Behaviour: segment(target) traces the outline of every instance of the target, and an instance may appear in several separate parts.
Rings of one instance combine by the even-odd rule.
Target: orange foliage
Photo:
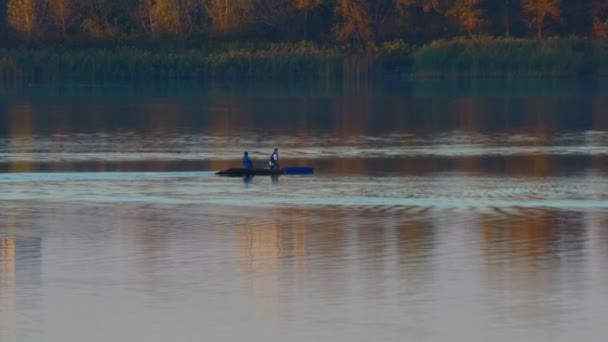
[[[338,24],[335,25],[333,29],[334,36],[338,41],[347,42],[355,42],[360,44],[370,40],[372,37],[371,22],[367,8],[364,0],[338,0],[334,12],[339,19]]]

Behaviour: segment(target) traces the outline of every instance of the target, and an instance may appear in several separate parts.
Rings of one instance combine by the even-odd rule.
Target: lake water
[[[604,341],[608,333],[608,87],[604,84],[527,82],[416,82],[372,85],[283,84],[145,85],[49,85],[0,88],[0,341],[402,341]],[[314,176],[231,178],[217,177],[212,172],[239,165],[244,149],[263,167],[274,147],[279,148],[281,165],[314,166]]]

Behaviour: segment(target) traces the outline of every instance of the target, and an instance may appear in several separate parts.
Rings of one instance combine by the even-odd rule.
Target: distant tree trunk
[[[394,29],[391,27],[394,19],[398,17],[398,10],[401,5],[398,0],[377,0],[371,1],[367,0],[367,5],[370,16],[373,36],[377,39],[383,39],[387,37],[387,35],[394,35]]]
[[[206,14],[211,19],[211,25],[210,29],[213,34],[224,36],[228,36],[229,34],[242,31],[252,22],[253,12],[253,4],[247,0],[202,0],[202,7]]]
[[[303,33],[304,40],[308,40],[309,20],[309,14],[311,10],[321,5],[325,0],[296,0],[295,5],[296,9],[303,11],[304,18]]]
[[[505,33],[505,37],[510,37],[511,35],[511,20],[510,5],[510,1],[512,0],[505,0],[504,3],[505,3],[504,8],[504,19]]]
[[[154,4],[154,0],[139,0],[138,13],[139,24],[142,30],[146,33],[152,33],[153,20],[152,9]]]
[[[76,10],[75,5],[73,0],[46,0],[49,7],[50,14],[50,18],[55,27],[61,31],[62,35],[66,36],[65,35],[76,19]]]
[[[304,11],[304,33],[303,31],[304,40],[307,40],[308,38],[308,20],[309,10],[307,7]]]

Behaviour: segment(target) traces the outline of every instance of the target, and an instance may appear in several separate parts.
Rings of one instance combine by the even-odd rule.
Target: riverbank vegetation
[[[136,80],[169,79],[252,79],[269,78],[298,79],[366,79],[378,77],[603,77],[608,76],[608,0],[0,0],[0,78],[7,80],[113,79]]]

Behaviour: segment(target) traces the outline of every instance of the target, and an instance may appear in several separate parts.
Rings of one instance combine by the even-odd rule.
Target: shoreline
[[[435,79],[608,79],[608,40],[593,40],[582,38],[551,38],[543,40],[519,39],[486,39],[482,40],[460,39],[438,41],[419,47],[411,47],[400,41],[371,45],[365,49],[351,50],[316,45],[309,42],[254,45],[228,44],[218,49],[197,48],[170,50],[156,50],[118,45],[112,48],[74,48],[54,47],[41,49],[21,48],[0,49],[0,80],[4,82],[77,81],[93,82],[116,81],[162,81],[166,80],[191,81],[244,80],[325,81],[414,80]]]

